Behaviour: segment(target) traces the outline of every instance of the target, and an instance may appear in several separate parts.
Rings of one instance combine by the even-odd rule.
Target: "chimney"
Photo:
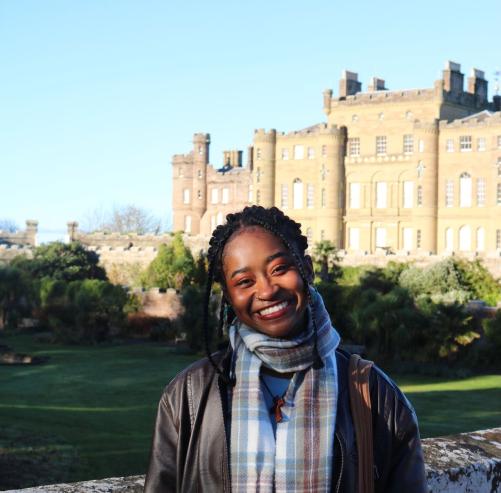
[[[467,80],[468,89],[468,93],[475,95],[478,104],[483,105],[487,104],[487,95],[488,83],[485,79],[485,75],[483,71],[473,68],[470,76]]]
[[[361,84],[358,80],[358,74],[350,71],[344,70],[342,74],[342,77],[339,83],[339,98],[345,98],[348,96],[353,95],[361,91]]]
[[[460,64],[451,61],[447,61],[443,71],[444,91],[459,95],[463,93],[464,75],[460,71]]]
[[[385,81],[382,79],[376,77],[372,77],[369,83],[368,90],[368,92],[382,91],[387,89],[385,86]]]

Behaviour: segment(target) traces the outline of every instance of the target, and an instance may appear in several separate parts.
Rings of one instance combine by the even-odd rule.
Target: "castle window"
[[[501,149],[501,135],[498,135],[497,138],[497,147]]]
[[[219,201],[219,189],[217,188],[212,188],[211,193],[211,203],[213,204],[217,204]]]
[[[360,208],[360,183],[350,183],[350,208],[356,209]]]
[[[485,206],[486,198],[486,184],[485,179],[481,178],[477,178],[477,206],[481,207]]]
[[[459,182],[460,189],[459,191],[460,207],[472,207],[472,183],[471,176],[467,173],[462,173],[460,176],[460,184]]]
[[[203,154],[203,147],[204,146],[200,145],[198,147],[198,154],[201,155]]]
[[[218,226],[223,224],[223,216],[222,212],[218,212],[216,217],[216,221]]]
[[[321,242],[322,241],[326,240],[325,239],[325,232],[322,228],[320,235]]]
[[[414,197],[413,198],[414,190],[414,183],[411,181],[404,181],[403,184],[403,207],[406,208],[411,208],[413,207]]]
[[[321,192],[321,207],[326,207],[326,189],[322,189]]]
[[[229,202],[229,188],[225,187],[222,190],[222,203],[224,204],[228,204]]]
[[[477,251],[484,251],[485,249],[485,229],[481,227],[479,227],[476,232],[476,239]]]
[[[307,199],[307,204],[306,204],[308,208],[313,208],[314,206],[314,186],[311,184],[307,184],[307,196],[306,201]]]
[[[188,189],[184,189],[183,192],[183,203],[185,204],[189,204],[190,202],[190,190]]]
[[[286,184],[282,184],[281,187],[281,207],[284,208],[288,208],[288,185]]]
[[[200,201],[202,198],[202,194],[200,190],[198,190],[197,193],[197,197]]]
[[[296,160],[300,160],[304,158],[304,146],[302,145],[295,145],[294,148],[294,159]]]
[[[501,229],[497,229],[496,232],[496,249],[501,249]]]
[[[289,158],[289,149],[287,148],[282,148],[281,151],[281,156],[282,160],[288,160]]]
[[[452,180],[448,180],[446,181],[445,200],[445,206],[448,207],[453,207],[454,188],[454,184]]]
[[[306,235],[309,247],[310,246],[312,245],[313,237],[313,231],[311,227],[308,227],[306,231]]]
[[[186,215],[188,216],[185,216],[185,220],[184,231],[187,233],[191,233],[192,229],[192,218],[190,215]]]
[[[409,134],[407,134],[403,136],[403,151],[405,154],[409,154],[413,153],[414,149],[414,142],[413,135]]]
[[[315,151],[313,147],[308,147],[307,150],[307,156],[309,160],[311,160],[315,158]]]
[[[294,209],[301,209],[303,206],[303,185],[302,181],[298,178],[296,178],[293,183],[293,205]]]
[[[411,228],[405,227],[407,228],[403,228],[403,249],[407,251],[409,251],[413,249],[413,229]]]
[[[453,241],[453,232],[452,228],[448,227],[445,231],[445,250],[450,252],[454,250]]]
[[[421,248],[421,244],[422,238],[421,230],[419,228],[416,233],[416,246],[418,249]]]
[[[497,176],[500,177],[501,177],[501,157],[498,157],[497,160]]]
[[[182,177],[184,176],[183,173],[183,169],[184,168],[180,167],[178,169],[178,177]]]
[[[322,145],[321,149],[321,153],[322,157],[328,156],[327,155],[327,147],[326,145]]]
[[[465,225],[459,229],[459,250],[462,251],[470,251],[471,249],[471,230],[469,226]]]
[[[256,160],[261,160],[261,150],[260,148],[256,148]]]
[[[446,152],[454,152],[454,140],[452,139],[447,139],[446,142]]]
[[[425,146],[424,141],[420,139],[418,143],[418,149],[420,153],[424,152],[425,148]]]
[[[387,206],[387,183],[385,182],[377,182],[376,185],[376,208],[386,208]]]
[[[348,141],[349,155],[352,156],[359,156],[360,154],[360,138],[356,137],[357,138],[350,138]]]
[[[477,141],[477,151],[481,152],[486,150],[486,139],[484,138],[478,138]]]
[[[385,155],[387,151],[387,140],[386,136],[376,136],[376,155],[381,156],[381,155]]]
[[[352,122],[358,122],[359,118],[358,115],[354,114],[352,116]]]
[[[260,205],[261,199],[261,194],[260,190],[257,190],[256,193],[256,204],[259,205]]]
[[[360,229],[358,228],[349,228],[349,248],[353,250],[359,250],[360,248]]]
[[[459,142],[460,144],[460,151],[463,152],[468,152],[472,150],[472,137],[469,135],[465,136],[460,136]]]
[[[262,174],[261,169],[260,167],[257,167],[256,176],[256,183],[260,183],[260,179]]]
[[[496,203],[498,206],[501,205],[501,183],[498,183],[497,186]]]
[[[376,245],[375,243],[376,248],[383,248],[387,246],[386,232],[386,228],[378,227],[375,229],[375,233]]]
[[[417,190],[417,206],[422,206],[423,204],[423,189],[422,185],[418,185]]]
[[[201,179],[202,177],[202,171],[200,168],[197,173],[198,179]]]

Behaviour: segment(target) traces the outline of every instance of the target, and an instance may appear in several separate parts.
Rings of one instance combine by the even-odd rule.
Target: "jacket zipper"
[[[341,441],[337,433],[335,433],[335,437],[338,441],[340,447],[341,455],[341,465],[338,479],[336,485],[335,493],[339,493],[343,473],[344,465],[344,455],[343,446]]]
[[[227,422],[223,402],[223,392],[226,392],[226,403],[228,400],[228,389],[223,387],[218,377],[218,387],[220,394],[220,403],[221,411],[223,419],[224,437],[224,450],[227,458],[226,465],[227,469],[223,480],[225,485],[229,486],[228,489],[224,488],[223,491],[231,492],[231,479],[229,476],[230,466],[230,458],[228,450],[227,424]]]

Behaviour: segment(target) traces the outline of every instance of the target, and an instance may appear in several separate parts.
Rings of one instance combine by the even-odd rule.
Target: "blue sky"
[[[152,211],[168,228],[171,214],[171,155],[190,151],[193,132],[211,133],[211,163],[220,165],[223,149],[246,149],[251,142],[254,128],[298,129],[324,120],[322,109],[322,90],[333,87],[335,94],[342,69],[357,71],[365,89],[371,75],[383,77],[390,89],[429,87],[440,77],[446,59],[460,62],[466,77],[473,66],[485,70],[492,96],[494,70],[501,70],[501,3],[497,0],[487,0],[474,3],[461,0],[407,2],[402,0],[344,2],[334,1],[223,1],[33,0],[0,0],[0,218],[10,218],[23,228],[25,219],[39,219],[41,234],[64,230],[67,220],[83,221],[90,211],[131,203]]]

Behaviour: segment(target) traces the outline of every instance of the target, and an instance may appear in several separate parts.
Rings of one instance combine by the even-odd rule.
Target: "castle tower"
[[[183,231],[193,234],[200,234],[200,221],[206,209],[207,203],[206,197],[207,189],[207,168],[209,157],[210,134],[198,133],[193,136],[193,151],[186,155],[174,155],[172,160],[173,186],[173,231]]]
[[[253,180],[253,202],[264,207],[272,207],[275,203],[275,198],[274,194],[275,182],[276,148],[276,129],[271,129],[268,133],[263,129],[255,130],[253,152],[253,170],[252,174]]]

